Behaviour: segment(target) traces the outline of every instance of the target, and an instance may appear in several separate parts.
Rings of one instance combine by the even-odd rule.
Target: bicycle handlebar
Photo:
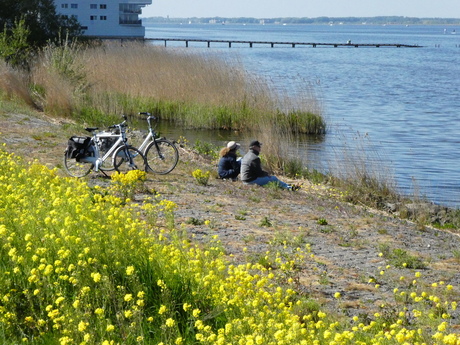
[[[157,118],[150,113],[148,112],[140,112],[137,114],[142,115],[143,115],[147,116],[152,119],[156,120]]]
[[[126,121],[127,123],[127,117],[126,115],[122,115],[122,116],[124,120],[123,122],[118,124],[112,125],[107,128],[112,129],[124,127],[127,127]]]

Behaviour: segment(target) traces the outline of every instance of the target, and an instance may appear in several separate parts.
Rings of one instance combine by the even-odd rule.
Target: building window
[[[100,20],[107,20],[107,16],[100,16]]]
[[[107,5],[105,4],[100,4],[100,9],[107,9]]]
[[[125,14],[141,14],[141,8],[139,5],[135,4],[128,4],[123,3],[119,4],[119,11]]]
[[[90,4],[90,9],[97,9],[97,4]]]
[[[94,21],[92,20],[97,20],[97,16],[93,15],[90,16],[90,20]]]
[[[61,8],[68,8],[68,4],[61,4]]]
[[[71,4],[71,8],[73,9],[77,9],[78,8],[78,4]]]

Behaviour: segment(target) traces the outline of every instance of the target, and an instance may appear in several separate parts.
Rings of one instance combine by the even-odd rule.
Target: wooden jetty
[[[302,42],[256,41],[228,40],[199,39],[173,38],[144,38],[145,41],[164,41],[164,46],[166,47],[168,42],[185,42],[185,46],[188,47],[190,42],[201,42],[206,43],[208,48],[211,46],[211,43],[225,43],[230,49],[233,44],[242,44],[247,45],[251,48],[255,45],[268,45],[272,48],[276,46],[290,46],[293,48],[297,46],[309,46],[314,48],[319,47],[353,47],[357,48],[362,47],[373,47],[380,48],[378,47],[415,48],[423,47],[418,45],[382,43],[353,43],[349,42],[343,43],[324,43]]]

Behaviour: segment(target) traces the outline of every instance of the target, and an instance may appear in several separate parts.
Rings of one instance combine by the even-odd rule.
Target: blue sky
[[[354,16],[358,17],[391,16],[389,15],[416,17],[429,17],[460,18],[460,0],[280,0],[276,1],[272,0],[153,0],[151,5],[143,8],[142,17],[162,16],[179,17],[212,17],[216,16],[227,17],[252,17],[259,18],[282,17],[317,17],[321,16],[340,17]]]

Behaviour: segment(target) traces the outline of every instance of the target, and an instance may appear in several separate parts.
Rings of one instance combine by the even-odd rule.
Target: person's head
[[[227,156],[229,154],[236,155],[236,151],[240,148],[240,144],[235,142],[236,141],[229,141],[225,147],[221,149],[220,154],[221,157]]]
[[[262,142],[261,144],[258,140],[255,140],[251,141],[251,142],[249,146],[250,149],[257,152],[260,152],[262,144]]]
[[[236,151],[240,148],[240,144],[235,142],[236,141],[229,141],[227,144],[227,148],[228,148],[232,151]]]

